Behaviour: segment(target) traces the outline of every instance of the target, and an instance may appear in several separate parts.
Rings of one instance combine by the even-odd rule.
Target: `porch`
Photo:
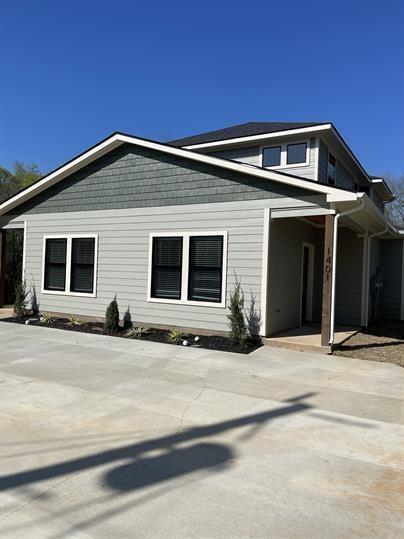
[[[287,330],[264,339],[265,344],[279,348],[299,351],[321,353],[328,353],[338,347],[356,333],[359,329],[351,326],[335,326],[334,341],[332,347],[322,345],[321,340],[321,324],[306,324],[299,327]]]

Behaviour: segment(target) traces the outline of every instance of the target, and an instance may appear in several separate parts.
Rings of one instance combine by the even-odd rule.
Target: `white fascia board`
[[[352,192],[285,174],[262,168],[191,151],[148,140],[117,133],[92,148],[48,175],[0,205],[0,216],[13,208],[37,194],[116,148],[125,143],[139,146],[215,166],[267,180],[297,187],[327,196],[327,202],[334,202],[352,200],[356,200],[357,193]]]
[[[304,135],[311,133],[325,130],[329,130],[332,128],[332,124],[328,123],[329,124],[321,124],[314,126],[303,128],[299,128],[279,131],[257,135],[246,136],[229,139],[214,141],[213,142],[196,144],[184,146],[183,148],[195,150],[205,148],[215,148],[215,147],[231,145],[242,143],[257,142],[272,138],[282,137],[290,135]]]

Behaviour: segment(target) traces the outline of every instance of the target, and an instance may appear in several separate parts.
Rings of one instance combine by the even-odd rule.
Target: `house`
[[[386,183],[380,178],[370,177],[332,123],[282,123],[252,122],[165,143],[116,132],[0,205],[0,224],[2,239],[9,229],[24,228],[23,277],[38,300],[41,310],[103,318],[107,305],[116,293],[121,312],[128,310],[138,323],[227,332],[228,300],[236,279],[241,280],[248,318],[254,322],[252,330],[265,337],[310,322],[321,323],[322,345],[333,344],[335,324],[365,326],[374,318],[404,319],[403,233],[392,226],[384,216],[384,205],[394,198]],[[4,297],[4,270],[1,289]]]

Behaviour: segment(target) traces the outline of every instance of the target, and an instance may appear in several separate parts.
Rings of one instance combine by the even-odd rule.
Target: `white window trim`
[[[147,301],[155,303],[182,304],[186,305],[203,306],[222,308],[226,308],[227,254],[228,235],[227,231],[184,232],[172,231],[170,232],[161,232],[151,233],[149,237],[149,259],[148,270]],[[222,284],[221,297],[221,302],[199,301],[188,300],[189,257],[189,253],[190,237],[195,236],[223,236]],[[152,270],[153,237],[183,237],[182,256],[181,291],[181,299],[155,298],[151,296]]]
[[[310,166],[310,139],[302,140],[285,142],[281,142],[281,143],[262,146],[260,148],[260,164],[262,168],[272,170],[298,168]],[[306,158],[305,162],[299,163],[287,164],[287,146],[297,144],[302,144],[306,142]],[[280,165],[274,166],[264,166],[264,149],[268,149],[280,146],[281,150],[280,161]]]
[[[98,254],[98,234],[72,234],[68,235],[64,234],[65,235],[50,235],[44,236],[43,241],[42,270],[42,277],[41,292],[42,294],[85,297],[96,297],[97,289],[97,276]],[[72,239],[78,239],[80,238],[92,238],[95,240],[94,253],[94,265],[93,288],[93,292],[91,293],[70,292],[71,279],[72,245]],[[45,289],[45,268],[46,246],[46,241],[49,239],[67,239],[66,262],[65,289],[64,291],[49,290]]]

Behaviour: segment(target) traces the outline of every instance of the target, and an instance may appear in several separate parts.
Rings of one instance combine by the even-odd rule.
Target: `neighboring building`
[[[12,228],[24,228],[24,279],[35,292],[42,311],[103,317],[106,307],[116,293],[121,312],[129,310],[135,322],[227,332],[227,302],[236,277],[241,281],[252,329],[266,336],[310,322],[322,322],[322,344],[333,341],[333,323],[363,326],[376,317],[404,319],[403,235],[384,218],[383,207],[394,198],[384,180],[369,176],[331,123],[248,123],[171,142],[167,144],[116,133],[0,205],[0,226],[3,233]]]

